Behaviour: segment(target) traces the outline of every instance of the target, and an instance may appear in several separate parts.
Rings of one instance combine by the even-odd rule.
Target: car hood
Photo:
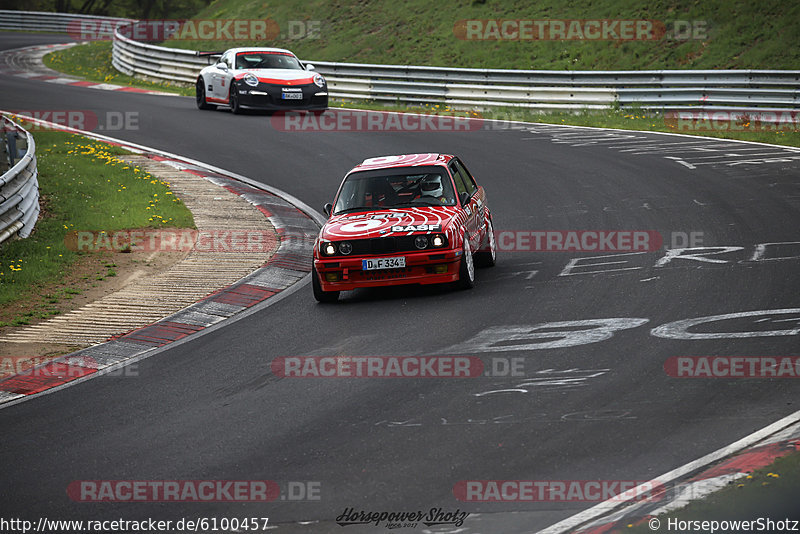
[[[415,233],[430,233],[447,232],[459,217],[460,210],[456,207],[432,207],[399,208],[331,216],[323,228],[321,234],[322,239],[327,240],[356,239],[408,235]]]
[[[313,83],[313,78],[316,73],[303,70],[289,69],[244,69],[236,71],[234,77],[238,79],[249,73],[253,74],[263,83],[269,83],[287,85],[296,85]]]

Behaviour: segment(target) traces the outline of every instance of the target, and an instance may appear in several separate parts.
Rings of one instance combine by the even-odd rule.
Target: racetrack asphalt
[[[317,208],[331,200],[345,171],[368,156],[435,151],[460,155],[487,192],[496,230],[656,230],[669,242],[674,232],[701,234],[703,247],[743,247],[716,257],[727,263],[677,259],[657,268],[663,249],[625,259],[640,269],[560,277],[570,260],[603,254],[566,252],[502,252],[494,269],[479,269],[473,291],[430,288],[363,290],[348,294],[336,305],[317,305],[309,288],[229,326],[138,363],[136,376],[103,377],[0,411],[0,473],[7,489],[0,498],[3,516],[96,519],[267,516],[285,532],[339,532],[334,520],[346,509],[401,511],[438,507],[482,513],[480,527],[465,532],[533,532],[592,505],[586,502],[464,503],[453,497],[453,486],[461,480],[647,480],[734,441],[797,410],[798,383],[792,380],[674,379],[665,375],[663,362],[673,356],[800,356],[800,313],[768,314],[697,327],[702,332],[745,332],[757,329],[790,330],[788,335],[699,339],[656,337],[650,329],[679,320],[749,311],[800,308],[800,258],[750,263],[756,244],[800,241],[800,159],[764,156],[751,145],[642,133],[628,140],[602,141],[597,130],[531,126],[523,129],[423,132],[279,132],[263,114],[235,116],[226,111],[200,112],[191,98],[125,94],[49,84],[0,74],[0,108],[10,110],[89,110],[101,118],[119,112],[137,113],[137,129],[99,132],[209,163],[276,187]],[[648,322],[601,340],[557,348],[468,353],[486,358],[524,358],[525,377],[456,379],[277,379],[269,363],[280,356],[386,356],[466,354],[463,344],[489,327],[609,318],[642,318]],[[291,482],[320,482],[320,499],[268,503],[73,503],[65,488],[75,480],[206,480],[274,480],[286,491]],[[0,33],[0,49],[63,41],[62,35]],[[540,379],[525,392],[475,395],[514,387],[527,379]],[[665,156],[701,164],[693,169]],[[667,143],[685,143],[666,153]]]

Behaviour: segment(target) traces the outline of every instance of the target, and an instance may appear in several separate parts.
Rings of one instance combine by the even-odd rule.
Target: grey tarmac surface
[[[104,377],[0,411],[0,474],[8,490],[0,498],[3,516],[96,519],[267,516],[285,532],[340,532],[334,521],[345,509],[398,511],[440,508],[482,513],[468,520],[465,532],[532,532],[590,506],[589,502],[469,503],[456,500],[452,487],[461,480],[647,480],[721,447],[798,409],[796,380],[693,380],[668,378],[662,366],[670,356],[703,355],[800,356],[798,335],[696,340],[655,337],[649,330],[678,320],[738,312],[799,307],[800,259],[748,263],[756,244],[800,240],[800,160],[746,166],[706,165],[692,170],[659,153],[631,154],[601,143],[576,146],[554,139],[553,129],[452,132],[339,132],[285,133],[274,130],[267,115],[234,116],[226,111],[200,112],[192,99],[118,93],[62,86],[0,75],[0,108],[15,110],[91,110],[100,117],[109,112],[138,112],[138,129],[102,133],[191,157],[278,187],[316,208],[331,200],[345,171],[368,156],[432,151],[459,154],[486,190],[497,230],[657,230],[669,241],[670,232],[703,232],[703,246],[737,246],[745,249],[713,257],[733,260],[723,264],[678,259],[656,268],[664,250],[625,258],[641,269],[559,277],[571,258],[597,256],[593,253],[503,252],[495,269],[478,269],[475,290],[398,288],[352,292],[336,305],[317,305],[308,288],[252,316],[139,363],[134,377]],[[483,358],[523,358],[525,377],[483,377],[468,379],[278,379],[270,371],[271,360],[280,356],[466,354],[460,345],[488,327],[607,318],[640,318],[648,321],[601,341],[560,348],[468,353]],[[275,503],[75,503],[65,490],[75,480],[201,480],[275,480],[285,492]],[[756,323],[762,316],[697,327],[703,332],[798,329],[800,313]],[[320,499],[293,503],[286,492],[291,482],[320,482]],[[0,33],[0,49],[39,43],[53,36]],[[517,386],[526,379],[550,379],[521,392],[479,394]],[[641,133],[642,142],[659,145],[685,139]],[[698,141],[707,153],[721,142]]]

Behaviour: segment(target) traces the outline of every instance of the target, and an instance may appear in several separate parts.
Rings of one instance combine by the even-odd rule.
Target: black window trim
[[[464,163],[461,159],[455,156],[454,160],[459,167],[463,170],[467,178],[469,179],[472,186],[472,190],[471,197],[478,191],[479,187],[473,176]]]
[[[456,187],[457,194],[459,197],[459,202],[461,201],[460,197],[461,193],[459,190],[458,185],[457,174],[461,175],[460,171],[457,171],[456,163],[458,160],[457,158],[453,158],[448,165],[448,170],[452,177],[453,182]],[[463,177],[460,178],[466,190],[465,192],[469,195],[467,202],[468,203],[472,198],[476,190],[470,193],[465,182],[463,182]],[[464,208],[466,203],[462,203]]]

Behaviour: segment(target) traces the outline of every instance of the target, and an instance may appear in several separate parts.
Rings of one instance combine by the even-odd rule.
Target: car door
[[[478,218],[477,222],[479,226],[483,223],[486,217],[486,197],[484,187],[478,186],[474,178],[465,165],[460,159],[456,158],[455,163],[460,170],[468,189],[474,197],[478,210]]]
[[[476,247],[480,247],[485,242],[487,226],[486,227],[487,216],[487,212],[486,194],[484,188],[478,185],[474,178],[464,164],[460,159],[456,159],[456,164],[460,169],[468,190],[472,192],[471,200],[474,202],[475,210],[476,239],[477,239]]]
[[[233,56],[235,55],[231,52],[226,52],[220,59],[217,65],[215,65],[212,77],[212,89],[213,97],[227,101],[229,94],[230,79],[232,78]]]
[[[455,183],[458,197],[461,199],[463,192],[470,196],[468,200],[462,207],[467,215],[465,226],[471,248],[474,252],[480,245],[480,224],[479,213],[481,210],[482,204],[477,197],[478,189],[474,182],[459,163],[457,159],[453,159],[450,163],[448,167]]]

